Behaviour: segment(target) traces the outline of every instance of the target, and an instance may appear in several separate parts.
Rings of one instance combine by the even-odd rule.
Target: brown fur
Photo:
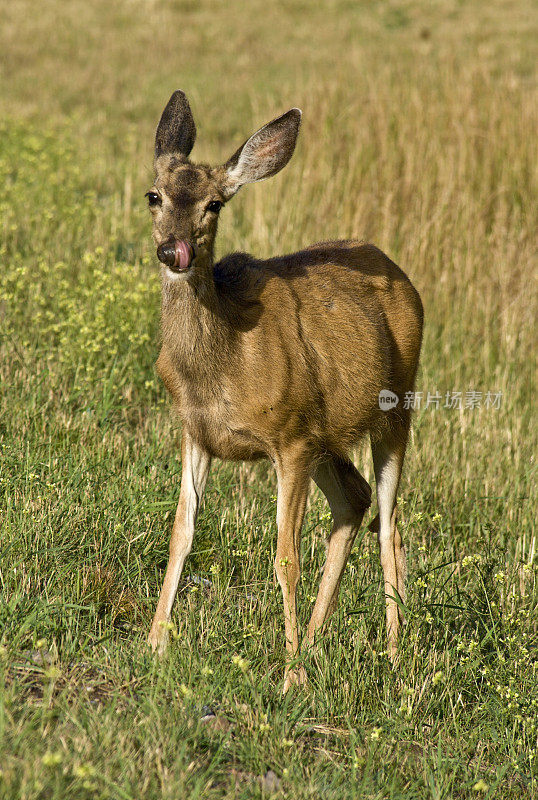
[[[156,367],[173,399],[188,436],[207,457],[247,460],[268,457],[277,465],[279,496],[289,497],[280,513],[277,561],[289,563],[289,568],[275,567],[284,592],[288,652],[291,658],[298,652],[295,612],[295,588],[298,578],[298,542],[309,476],[316,477],[317,464],[330,465],[319,471],[319,483],[331,502],[335,525],[328,553],[337,572],[326,580],[326,595],[318,602],[309,631],[309,640],[334,609],[342,569],[362,517],[370,502],[370,487],[347,458],[348,450],[367,433],[389,452],[397,452],[398,480],[409,426],[409,412],[402,407],[404,393],[413,390],[421,343],[423,315],[420,297],[403,271],[374,245],[353,241],[321,242],[299,252],[260,261],[244,253],[230,254],[215,265],[213,255],[218,215],[207,211],[210,201],[225,203],[243,182],[278,172],[292,154],[298,127],[298,112],[288,112],[246,141],[242,167],[242,147],[222,168],[191,164],[188,157],[196,132],[186,98],[172,96],[157,133],[154,188],[163,202],[153,210],[155,244],[182,239],[194,245],[197,257],[186,275],[173,276],[167,267],[162,268],[162,347]],[[398,588],[398,564],[405,556],[393,517],[391,530],[395,543],[389,546],[390,569],[384,565],[386,584]],[[390,389],[401,398],[397,408],[389,412],[380,409],[378,399],[381,389]],[[156,615],[150,640],[155,647],[162,638],[155,626],[164,620],[162,609]],[[387,599],[387,625],[395,641],[397,625]],[[304,673],[289,671],[287,684],[304,680]],[[178,531],[187,524],[178,519]]]
[[[271,458],[283,447],[299,438],[307,440],[313,456],[331,453],[344,455],[367,431],[376,434],[395,416],[379,409],[378,396],[381,389],[391,389],[401,397],[414,386],[422,320],[419,296],[403,272],[373,245],[331,241],[297,253],[260,262],[244,254],[232,254],[207,271],[206,278],[211,285],[202,293],[188,281],[178,281],[164,291],[162,311],[162,348],[157,368],[192,436],[214,456],[223,459],[248,459],[265,455]]]

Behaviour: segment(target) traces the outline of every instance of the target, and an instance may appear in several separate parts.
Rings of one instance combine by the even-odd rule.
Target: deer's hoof
[[[283,696],[294,686],[302,688],[306,688],[308,685],[308,679],[304,667],[301,666],[294,669],[286,670],[283,691]]]
[[[399,661],[398,656],[398,649],[396,641],[389,641],[387,651],[388,649],[388,654],[390,662],[392,667],[396,667]]]
[[[147,642],[153,653],[157,655],[163,655],[167,648],[168,642],[168,631],[165,625],[152,626]]]

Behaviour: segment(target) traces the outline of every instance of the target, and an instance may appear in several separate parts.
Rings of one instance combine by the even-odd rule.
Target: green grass
[[[264,775],[271,769],[281,780],[275,794],[291,798],[520,798],[537,796],[537,646],[535,354],[536,148],[536,10],[528,2],[410,2],[234,3],[124,0],[68,3],[13,2],[0,8],[0,45],[6,61],[0,80],[0,255],[0,798],[252,798],[272,794]],[[266,256],[329,237],[364,237],[378,244],[407,271],[423,297],[427,323],[417,390],[442,393],[441,407],[417,411],[401,489],[401,517],[410,568],[408,612],[398,669],[391,669],[385,653],[382,584],[376,541],[365,529],[356,543],[319,659],[307,665],[312,689],[281,698],[284,657],[281,592],[273,576],[276,482],[270,466],[215,464],[173,615],[172,646],[162,661],[151,658],[144,643],[160,589],[180,480],[179,425],[153,367],[158,351],[159,285],[144,194],[151,182],[153,133],[160,111],[174,88],[184,88],[191,99],[200,132],[193,158],[223,162],[255,128],[294,104],[304,108],[304,122],[296,155],[285,171],[271,182],[245,189],[222,215],[219,250],[244,249]],[[307,622],[330,521],[321,496],[313,490],[304,527],[301,620]],[[483,391],[482,408],[443,409],[446,391]],[[366,448],[358,448],[357,462],[371,483],[374,477]],[[500,409],[485,408],[486,392],[503,392]],[[217,714],[218,725],[199,721],[205,704]]]

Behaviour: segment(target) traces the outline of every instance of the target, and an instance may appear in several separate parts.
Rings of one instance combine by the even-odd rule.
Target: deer
[[[276,469],[277,489],[275,574],[283,595],[285,642],[284,692],[307,684],[303,654],[317,652],[322,630],[336,608],[341,581],[353,544],[371,502],[371,487],[350,458],[350,450],[369,434],[379,509],[369,528],[377,533],[384,584],[388,654],[393,662],[397,657],[397,642],[405,608],[406,550],[396,522],[398,489],[410,427],[411,411],[401,399],[414,388],[421,347],[423,312],[420,296],[405,273],[373,244],[352,240],[320,242],[294,253],[262,259],[237,251],[214,262],[214,248],[220,211],[243,186],[275,175],[289,162],[296,145],[302,112],[295,107],[259,129],[222,165],[197,164],[189,159],[196,137],[195,122],[185,92],[174,91],[162,114],[155,135],[153,186],[147,193],[161,275],[161,347],[156,366],[180,419],[182,472],[178,505],[170,539],[168,564],[148,640],[153,652],[164,653],[168,641],[171,613],[185,561],[192,548],[196,520],[213,458],[249,462],[268,458]],[[333,525],[326,542],[326,558],[307,631],[299,643],[296,594],[301,571],[299,540],[312,479],[328,501]],[[388,393],[397,400],[388,409],[379,399]]]

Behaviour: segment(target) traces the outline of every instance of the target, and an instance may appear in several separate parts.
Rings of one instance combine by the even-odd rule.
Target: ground
[[[536,453],[535,396],[536,109],[537,11],[531,2],[390,1],[377,4],[344,0],[281,3],[154,0],[18,2],[0,8],[0,157],[1,195],[0,391],[0,797],[11,798],[335,798],[520,798],[537,796],[537,715]],[[275,545],[275,477],[270,467],[215,464],[173,617],[169,656],[157,662],[144,645],[163,573],[180,480],[179,426],[153,368],[158,351],[159,283],[144,192],[151,186],[153,133],[166,99],[176,87],[187,91],[199,127],[193,158],[222,163],[260,125],[295,105],[304,109],[299,145],[289,167],[272,180],[246,189],[221,213],[219,255],[238,248],[266,257],[327,238],[365,238],[377,244],[409,274],[424,300],[426,322],[413,432],[401,487],[400,514],[409,557],[408,620],[396,669],[386,659],[381,575],[376,542],[364,526],[347,568],[339,605],[317,662],[307,664],[312,689],[281,698],[284,653],[281,593],[272,573]],[[313,490],[304,527],[301,621],[308,619],[330,520],[321,496]],[[372,483],[372,467],[365,446],[354,457]]]

